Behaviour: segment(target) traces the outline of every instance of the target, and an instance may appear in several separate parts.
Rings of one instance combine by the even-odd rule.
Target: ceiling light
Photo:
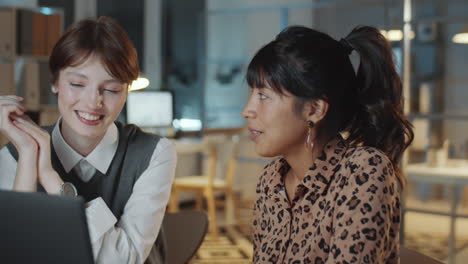
[[[148,87],[150,82],[149,81],[148,79],[143,77],[139,77],[138,79],[134,81],[129,85],[128,90],[129,92],[133,91],[140,90],[144,89]]]
[[[464,26],[462,31],[458,33],[453,36],[452,41],[455,43],[464,44],[468,44],[468,25]]]
[[[392,29],[394,30],[387,30],[389,31],[384,30],[380,30],[381,34],[385,37],[390,41],[401,41],[403,38],[403,34],[402,30],[396,29]],[[415,35],[414,31],[411,31],[410,34],[410,39],[412,39],[416,36]]]

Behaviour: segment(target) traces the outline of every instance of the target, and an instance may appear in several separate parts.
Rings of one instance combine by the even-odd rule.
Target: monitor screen
[[[127,123],[136,125],[142,127],[158,127],[171,126],[173,119],[173,100],[172,93],[165,91],[135,91],[128,94],[127,103]]]

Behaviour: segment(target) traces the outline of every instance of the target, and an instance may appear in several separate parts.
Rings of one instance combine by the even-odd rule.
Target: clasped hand
[[[12,95],[10,96],[0,96],[0,133],[4,134],[15,147],[18,152],[18,165],[14,188],[21,191],[36,191],[37,180],[49,194],[56,194],[59,192],[62,181],[59,176],[52,167],[51,162],[50,135],[33,122],[25,113],[26,109],[21,103],[23,98]]]

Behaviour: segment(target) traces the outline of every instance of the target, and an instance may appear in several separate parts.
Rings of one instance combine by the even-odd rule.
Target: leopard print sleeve
[[[398,263],[399,255],[399,234],[400,212],[398,184],[392,164],[384,154],[374,148],[364,147],[359,147],[349,159],[346,164],[348,170],[347,181],[339,194],[341,203],[335,204],[335,208],[332,226],[332,234],[329,255],[325,263]]]

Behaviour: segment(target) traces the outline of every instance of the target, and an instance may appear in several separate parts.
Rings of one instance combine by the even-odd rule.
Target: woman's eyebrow
[[[67,75],[76,75],[76,76],[88,79],[88,77],[84,74],[77,72],[70,71],[65,73]]]
[[[114,83],[114,82],[119,84],[123,84],[123,82],[116,79],[109,79],[102,82],[105,83]]]
[[[88,76],[82,73],[71,71],[65,73],[67,76],[72,75],[74,75],[82,78],[89,79]],[[113,82],[120,84],[122,84],[122,82],[117,79],[107,79],[109,80],[105,80],[101,83],[115,83]]]

